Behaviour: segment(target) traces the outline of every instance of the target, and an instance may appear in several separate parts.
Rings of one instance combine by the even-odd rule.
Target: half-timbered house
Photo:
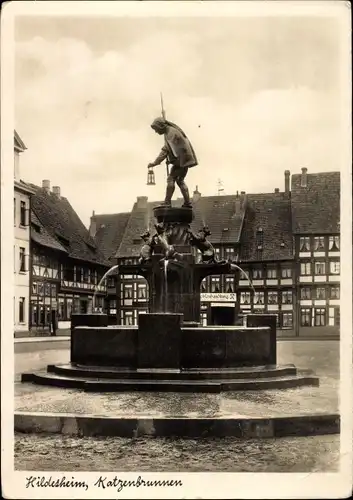
[[[32,203],[31,232],[31,272],[30,329],[39,332],[52,330],[55,323],[59,329],[69,328],[71,312],[87,313],[93,305],[100,310],[105,310],[106,282],[99,283],[109,267],[109,264],[84,225],[67,199],[61,195],[59,186],[54,186],[51,191],[49,180],[44,180],[41,187],[30,185],[34,192]],[[95,304],[92,304],[95,291],[96,295]]]

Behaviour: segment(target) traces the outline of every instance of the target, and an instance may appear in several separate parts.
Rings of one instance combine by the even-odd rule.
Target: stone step
[[[121,379],[96,379],[80,377],[71,377],[48,373],[25,374],[22,375],[22,382],[30,382],[42,385],[61,387],[82,389],[86,391],[109,392],[141,391],[148,392],[204,392],[208,393],[212,392],[233,391],[259,390],[278,389],[285,389],[306,386],[319,386],[319,380],[316,376],[300,376],[302,375],[264,378],[260,379],[237,379],[215,380],[173,380],[167,379],[163,380]]]
[[[68,363],[60,365],[48,365],[48,372],[66,376],[110,379],[123,378],[121,379],[162,380],[166,378],[169,380],[182,380],[237,379],[252,379],[277,377],[297,374],[297,370],[294,365],[274,366],[249,367],[217,369],[189,369],[180,371],[176,370],[152,369],[137,370],[129,368],[89,366],[77,365]]]

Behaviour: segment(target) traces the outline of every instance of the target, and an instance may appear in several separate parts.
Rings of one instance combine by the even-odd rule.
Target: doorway
[[[235,315],[234,313],[235,309],[234,307],[211,307],[211,323],[212,325],[225,326],[234,325]]]

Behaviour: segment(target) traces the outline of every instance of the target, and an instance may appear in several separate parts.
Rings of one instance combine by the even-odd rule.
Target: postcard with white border
[[[1,19],[1,210],[2,496],[9,499],[228,498],[348,498],[352,490],[352,282],[351,5],[343,1],[202,1],[15,1],[4,4]]]

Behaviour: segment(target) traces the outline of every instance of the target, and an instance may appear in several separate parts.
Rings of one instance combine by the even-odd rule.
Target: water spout
[[[249,283],[251,288],[255,294],[255,290],[251,280],[250,279],[249,275],[244,271],[241,267],[234,263],[231,263],[230,265],[233,270],[236,268],[241,271],[241,273],[245,276]]]
[[[119,269],[119,265],[115,265],[111,267],[103,276],[96,287],[95,286],[95,291],[93,295],[92,306],[92,311],[95,312],[96,310],[96,295],[99,290],[99,288],[104,281],[114,270]]]

